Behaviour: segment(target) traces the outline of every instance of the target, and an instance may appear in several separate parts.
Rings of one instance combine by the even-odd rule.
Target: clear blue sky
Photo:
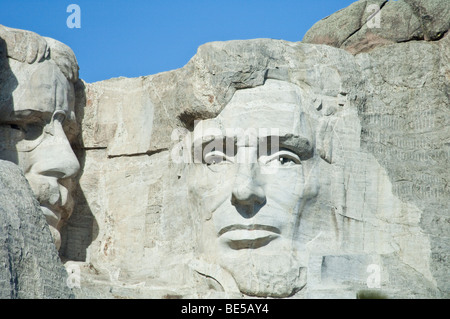
[[[196,52],[198,47],[206,42],[239,39],[266,38],[282,39],[289,41],[300,41],[308,29],[317,21],[351,4],[357,0],[172,0],[52,0],[0,0],[0,24],[15,28],[30,30],[42,35],[54,38],[70,46],[76,54],[80,69],[80,77],[88,83],[120,76],[133,77],[153,74],[179,68],[185,65]],[[81,28],[67,28],[66,21],[71,13],[66,11],[68,4],[78,4],[81,9]]]

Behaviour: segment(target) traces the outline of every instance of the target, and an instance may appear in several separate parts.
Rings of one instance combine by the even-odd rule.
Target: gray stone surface
[[[420,222],[422,230],[429,236],[432,249],[430,265],[440,291],[448,297],[450,289],[450,282],[447,278],[449,263],[448,251],[449,243],[449,190],[447,184],[449,177],[449,133],[449,54],[450,46],[448,32],[450,28],[450,3],[446,1],[405,1],[380,2],[379,27],[369,28],[366,19],[362,19],[361,9],[377,3],[370,1],[359,1],[327,18],[316,23],[305,35],[304,42],[330,45],[344,49],[356,55],[366,82],[367,101],[359,113],[362,126],[361,142],[363,147],[373,153],[381,165],[385,167],[393,184],[394,193],[404,201],[414,203],[424,212]],[[358,24],[358,20],[364,22],[350,31],[343,26]],[[357,14],[355,8],[360,8]]]
[[[20,62],[25,62],[30,64],[42,61],[49,56],[49,48],[44,38],[34,32],[30,31],[11,28],[1,25],[0,26],[0,37],[7,45],[4,52],[6,57],[11,58]]]
[[[0,161],[0,223],[1,227],[0,238],[0,299],[24,299],[47,298],[53,299],[62,298],[74,298],[73,294],[66,284],[67,273],[60,259],[44,216],[22,171],[15,164],[5,161]]]
[[[450,283],[448,279],[449,255],[449,206],[450,194],[447,182],[449,178],[450,139],[449,128],[449,59],[450,39],[448,35],[442,40],[435,42],[416,41],[378,48],[367,54],[359,54],[356,59],[361,66],[363,74],[367,81],[367,91],[371,92],[364,106],[359,113],[362,125],[361,146],[370,151],[387,171],[393,186],[393,192],[403,201],[413,203],[424,212],[420,221],[421,230],[430,238],[431,248],[431,269],[440,290],[447,298],[450,291]]]

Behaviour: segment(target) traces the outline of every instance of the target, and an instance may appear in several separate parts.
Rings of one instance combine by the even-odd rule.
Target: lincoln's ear
[[[340,93],[335,97],[323,97],[316,102],[316,108],[322,115],[319,120],[316,138],[316,148],[318,153],[322,159],[329,163],[333,163],[333,143],[336,138],[335,127],[339,120],[339,114],[347,103],[347,93]]]
[[[319,120],[319,124],[316,139],[316,148],[319,155],[322,159],[331,164],[332,163],[333,147],[333,127],[334,123],[333,117],[324,117]]]

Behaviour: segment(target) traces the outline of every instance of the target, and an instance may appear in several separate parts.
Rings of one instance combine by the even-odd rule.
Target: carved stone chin
[[[222,255],[218,259],[219,263],[232,275],[240,291],[245,295],[259,297],[268,297],[281,298],[293,296],[303,289],[307,283],[307,265],[304,258],[299,258],[299,252],[293,248],[289,249],[287,248],[282,251],[266,251],[264,252],[257,249],[251,250],[241,250],[235,254]]]

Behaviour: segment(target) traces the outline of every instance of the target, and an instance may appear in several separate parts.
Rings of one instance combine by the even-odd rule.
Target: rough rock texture
[[[355,55],[366,82],[367,100],[364,106],[359,111],[362,126],[361,143],[363,148],[369,150],[386,169],[393,184],[393,191],[401,200],[416,204],[424,213],[421,218],[420,224],[423,232],[429,236],[431,245],[431,271],[436,278],[441,278],[435,282],[444,296],[448,296],[450,289],[450,281],[446,278],[449,262],[449,211],[448,164],[450,155],[448,130],[449,124],[449,60],[450,40],[448,33],[450,26],[450,3],[446,1],[369,1],[357,1],[350,6],[316,23],[305,35],[303,42],[329,45],[345,49]],[[378,27],[369,26],[367,14],[375,12],[366,9],[375,3],[381,8],[374,19],[378,19],[379,23]]]
[[[356,60],[361,64],[363,74],[367,76],[367,90],[372,93],[368,98],[366,104],[360,111],[361,122],[363,127],[361,137],[362,147],[370,151],[382,166],[386,168],[393,187],[393,192],[404,202],[414,203],[423,212],[420,222],[421,230],[430,238],[431,252],[430,269],[436,280],[437,287],[448,297],[450,290],[450,283],[448,279],[449,253],[450,216],[449,203],[450,191],[448,187],[450,150],[449,119],[449,87],[450,71],[449,67],[450,37],[446,37],[436,43],[412,42],[377,49],[369,54],[359,54]]]
[[[0,223],[1,227],[0,238],[1,243],[0,256],[0,298],[4,299],[63,298],[73,298],[74,296],[66,284],[67,273],[58,256],[49,228],[37,202],[28,183],[20,169],[15,165],[6,161],[0,161]]]
[[[33,32],[25,30],[10,28],[0,25],[0,35],[2,47],[2,56],[4,53],[6,57],[11,58],[20,62],[25,62],[30,64],[41,61],[47,58],[49,54],[49,48],[44,38]]]
[[[378,0],[360,0],[345,8],[316,23],[305,35],[302,41],[307,43],[326,44],[347,50],[354,54],[369,51],[379,46],[416,40],[436,41],[444,37],[450,28],[450,3],[445,0],[400,0],[396,1]]]

